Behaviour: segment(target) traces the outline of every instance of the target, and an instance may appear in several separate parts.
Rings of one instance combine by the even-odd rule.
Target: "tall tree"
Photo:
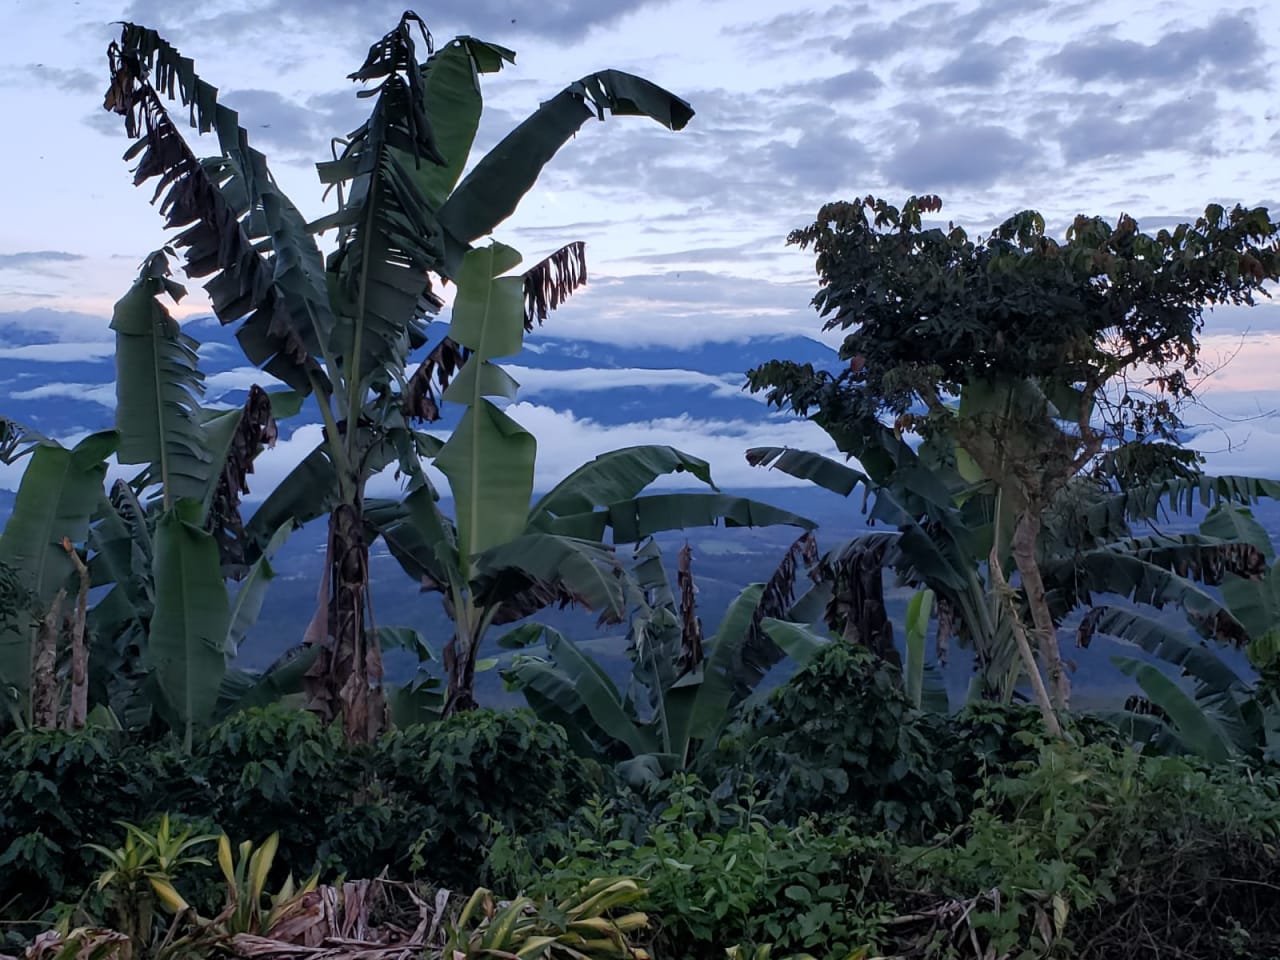
[[[839,355],[849,366],[836,373],[775,361],[749,373],[752,389],[766,390],[769,402],[820,418],[845,450],[883,457],[886,424],[898,441],[915,434],[971,484],[987,484],[997,495],[998,533],[991,554],[992,573],[1011,556],[1032,618],[1040,660],[1055,707],[1067,706],[1070,687],[1041,570],[1037,546],[1047,508],[1083,470],[1106,475],[1121,487],[1188,472],[1196,457],[1178,444],[1179,407],[1193,396],[1204,310],[1219,304],[1251,304],[1280,273],[1280,230],[1264,209],[1209,207],[1197,221],[1148,235],[1127,215],[1112,225],[1099,218],[1077,217],[1060,241],[1046,234],[1044,219],[1034,211],[1019,212],[985,237],[971,238],[961,227],[925,225],[921,216],[941,210],[938,197],[912,197],[899,209],[877,198],[825,205],[813,224],[790,235],[789,242],[815,251],[820,288],[813,301],[828,328],[848,331]]]
[[[342,714],[348,737],[365,740],[384,723],[380,653],[368,630],[368,556],[363,501],[368,478],[394,462],[410,476],[421,477],[419,455],[433,448],[410,421],[438,416],[431,380],[407,375],[409,355],[426,344],[425,322],[442,306],[433,277],[456,281],[469,246],[508,217],[551,157],[593,115],[643,115],[680,130],[694,114],[686,102],[641,78],[609,69],[584,77],[547,102],[463,176],[482,108],[478,77],[514,60],[511,50],[469,38],[458,38],[437,51],[422,19],[410,11],[375,45],[350,79],[370,85],[371,112],[333,160],[317,165],[321,182],[337,190],[338,209],[310,225],[277,186],[261,153],[251,147],[237,114],[218,102],[216,89],[196,75],[193,64],[150,29],[127,23],[109,51],[111,83],[104,106],[124,116],[128,134],[140,138],[125,156],[136,160],[135,183],[157,178],[161,208],[190,277],[212,277],[205,286],[221,323],[240,323],[236,336],[248,360],[298,391],[313,394],[326,431],[322,443],[286,482],[288,494],[264,506],[271,518],[283,502],[298,521],[329,515],[329,551],[317,615],[307,636],[322,649],[309,674],[313,704],[326,715]],[[586,277],[581,244],[572,244],[524,274],[527,324],[539,321]],[[180,99],[200,133],[215,132],[219,154],[203,161],[196,156],[165,109],[161,94]],[[441,389],[466,359],[468,349],[449,339],[431,350]],[[336,250],[323,259],[313,234],[336,229]],[[262,545],[278,525],[250,524]]]

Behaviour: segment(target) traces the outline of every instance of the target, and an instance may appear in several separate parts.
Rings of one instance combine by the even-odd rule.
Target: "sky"
[[[736,389],[723,375],[678,367],[681,350],[764,335],[819,336],[812,257],[784,243],[789,231],[810,223],[822,202],[872,194],[899,201],[916,192],[942,195],[944,217],[979,233],[1021,209],[1039,209],[1057,234],[1078,213],[1135,216],[1147,230],[1193,218],[1210,202],[1280,207],[1280,16],[1270,0],[1252,6],[1187,0],[1080,2],[1025,0],[785,4],[760,0],[440,0],[420,8],[438,42],[465,33],[515,49],[517,64],[483,80],[487,108],[474,158],[564,84],[605,66],[640,74],[690,100],[697,116],[678,134],[636,117],[589,121],[496,236],[536,260],[571,239],[586,240],[592,282],[531,338],[670,349],[671,371],[630,374],[655,388],[702,383],[711,392]],[[329,211],[311,164],[329,156],[330,140],[357,126],[367,105],[345,77],[404,8],[381,0],[210,0],[194,5],[142,0],[0,0],[7,37],[0,55],[0,105],[8,131],[0,162],[7,195],[0,225],[0,354],[48,370],[44,394],[57,401],[58,361],[110,357],[110,305],[127,289],[143,256],[166,241],[148,190],[132,187],[120,119],[101,110],[106,48],[121,18],[152,26],[194,61],[270,159],[280,185],[311,219]],[[513,411],[542,441],[542,486],[594,453],[635,442],[674,442],[711,460],[722,486],[765,480],[742,462],[741,450],[754,442],[828,448],[813,425],[762,417],[755,424],[688,415],[605,427],[590,416],[608,381],[598,369],[529,372],[531,397]],[[1211,470],[1280,476],[1280,306],[1212,314],[1205,327],[1205,359],[1229,361],[1203,385],[1203,406],[1188,413]],[[538,387],[554,374],[590,398],[574,410],[537,403]],[[312,440],[303,427],[268,456],[267,474],[281,474]],[[195,284],[179,314],[193,319],[208,309]],[[229,331],[201,325],[200,338],[234,345]]]

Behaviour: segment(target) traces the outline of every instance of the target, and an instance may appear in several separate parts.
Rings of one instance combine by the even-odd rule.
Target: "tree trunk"
[[[341,714],[345,735],[349,742],[369,742],[385,728],[386,708],[382,690],[382,662],[376,639],[371,642],[365,620],[365,612],[368,596],[368,550],[364,540],[362,510],[355,504],[339,504],[330,515],[327,577],[326,644],[312,668],[308,671],[310,699],[325,719]]]
[[[87,613],[87,595],[90,588],[90,575],[87,567],[70,541],[64,538],[63,545],[78,573],[79,583],[76,605],[70,624],[71,663],[70,667],[71,685],[68,711],[65,717],[65,726],[69,731],[84,728],[87,718],[88,686],[87,679],[87,663],[88,653],[86,633]]]
[[[1021,621],[1013,604],[1013,592],[1004,575],[997,550],[993,547],[989,559],[990,574],[993,586],[1001,600],[1007,607],[1012,623],[1015,644],[1024,669],[1032,686],[1034,696],[1050,735],[1057,738],[1063,737],[1061,723],[1054,709]]]
[[[31,689],[32,721],[36,728],[53,729],[57,728],[59,693],[56,673],[57,653],[57,640],[62,617],[62,607],[65,596],[65,590],[60,589],[54,598],[48,611],[36,626],[36,643],[32,666]]]
[[[476,709],[478,705],[474,697],[474,676],[479,644],[473,636],[470,624],[456,623],[454,635],[450,639],[442,654],[443,664],[447,682],[446,695],[442,716],[446,718],[456,714]],[[465,615],[467,611],[458,611],[456,615]]]
[[[1047,602],[1045,589],[1036,554],[1040,523],[1039,512],[1030,504],[1018,516],[1011,547],[1035,626],[1041,660],[1048,676],[1048,686],[1054,707],[1059,710],[1069,709],[1070,680],[1064,667],[1056,631]]]

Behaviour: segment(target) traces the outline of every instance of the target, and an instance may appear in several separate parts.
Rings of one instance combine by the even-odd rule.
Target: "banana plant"
[[[677,131],[694,115],[686,102],[641,78],[610,69],[590,74],[547,101],[463,176],[483,107],[478,77],[514,61],[512,50],[463,36],[436,50],[422,19],[409,12],[374,46],[350,79],[370,84],[371,113],[331,160],[318,165],[320,180],[337,191],[337,210],[309,224],[279,189],[262,154],[251,147],[237,114],[218,102],[216,89],[196,75],[193,65],[152,30],[128,23],[109,51],[112,79],[105,107],[123,116],[138,161],[135,182],[158,177],[168,226],[184,228],[172,242],[185,253],[188,276],[205,278],[215,313],[223,323],[243,321],[235,335],[248,359],[285,383],[313,396],[325,428],[324,440],[256,514],[250,532],[263,545],[284,520],[329,517],[329,549],[319,608],[306,637],[320,652],[308,673],[311,703],[325,715],[341,714],[350,739],[371,738],[383,723],[380,651],[367,635],[368,575],[364,490],[369,477],[393,463],[421,484],[419,455],[433,453],[432,444],[410,425],[413,418],[433,420],[439,412],[428,368],[441,372],[440,387],[465,362],[467,347],[451,340],[436,345],[412,376],[406,367],[412,352],[427,345],[425,322],[443,306],[431,277],[459,282],[469,248],[509,216],[552,156],[591,116],[645,115]],[[586,279],[582,244],[570,244],[525,274],[520,285],[528,324],[539,321]],[[193,126],[216,133],[219,154],[203,162],[193,153],[164,108],[164,93],[191,107]],[[313,234],[336,229],[337,249],[323,259]]]
[[[1217,763],[1239,756],[1272,757],[1280,750],[1280,703],[1244,679],[1208,646],[1207,640],[1229,639],[1247,645],[1250,659],[1264,669],[1272,664],[1280,631],[1280,567],[1267,532],[1245,507],[1223,502],[1213,508],[1199,526],[1205,539],[1226,535],[1236,554],[1247,561],[1248,576],[1231,570],[1247,564],[1220,562],[1218,568],[1207,572],[1207,579],[1220,586],[1224,607],[1208,617],[1197,611],[1189,617],[1194,630],[1188,633],[1137,608],[1108,604],[1092,607],[1077,629],[1077,643],[1085,647],[1097,633],[1128,643],[1179,669],[1182,676],[1192,681],[1190,689],[1147,660],[1118,656],[1111,659],[1125,674],[1134,678],[1143,692],[1113,718],[1136,738],[1164,749],[1195,753]],[[1242,629],[1222,637],[1224,619]]]
[[[53,648],[57,635],[48,631],[61,620],[61,603],[76,576],[75,564],[64,542],[79,550],[88,539],[91,519],[103,489],[108,459],[119,443],[118,433],[111,431],[91,434],[70,449],[45,438],[22,450],[29,458],[17,491],[14,506],[0,538],[0,561],[20,573],[30,600],[0,627],[0,688],[9,717],[22,727],[34,723],[33,699],[46,700],[56,696],[55,655]]]
[[[427,590],[440,592],[455,629],[442,654],[446,683],[445,716],[474,706],[474,674],[484,636],[491,626],[518,621],[552,604],[577,604],[598,612],[603,623],[619,623],[625,615],[626,577],[605,534],[612,533],[612,544],[634,542],[659,531],[709,525],[749,526],[782,523],[812,528],[812,521],[763,503],[718,492],[637,495],[660,475],[682,472],[714,488],[708,463],[669,447],[643,446],[609,452],[580,467],[532,505],[537,441],[492,399],[514,400],[518,384],[494,360],[519,353],[525,332],[520,276],[503,276],[519,264],[519,253],[497,242],[465,253],[448,336],[468,351],[468,359],[443,391],[442,400],[465,408],[449,439],[427,438],[428,460],[444,475],[456,512],[452,519],[442,512],[434,486],[421,474],[403,501],[369,501],[365,515],[374,535],[380,535],[407,573]]]
[[[1083,477],[1063,488],[1046,516],[1037,556],[1046,586],[1046,599],[1055,626],[1098,593],[1118,593],[1146,606],[1176,606],[1216,638],[1243,644],[1249,632],[1229,608],[1204,587],[1257,566],[1257,552],[1244,537],[1240,526],[1226,520],[1237,509],[1260,498],[1280,496],[1280,483],[1259,478],[1197,475],[1159,478],[1118,491]],[[1011,522],[998,491],[985,484],[968,484],[926,445],[914,452],[881,424],[867,432],[876,442],[860,440],[856,453],[868,473],[815,453],[779,447],[754,448],[746,453],[749,463],[779,469],[847,497],[861,486],[873,500],[868,519],[898,528],[896,547],[885,554],[885,565],[896,571],[901,583],[934,591],[940,654],[953,634],[975,649],[982,685],[972,693],[1008,699],[1020,677],[1031,673],[1020,660],[1014,640],[1024,603],[1019,597],[1011,606],[991,579],[990,554],[1009,556]],[[1156,520],[1163,511],[1186,514],[1213,506],[1199,535],[1134,537],[1132,526]]]
[[[620,772],[634,783],[648,782],[688,768],[702,747],[713,745],[731,716],[732,708],[750,697],[769,670],[790,653],[802,659],[804,654],[788,644],[789,634],[766,629],[776,618],[815,619],[830,600],[830,589],[818,582],[796,599],[796,580],[801,561],[812,568],[817,558],[813,534],[805,533],[791,546],[769,581],[747,586],[729,606],[715,634],[704,642],[696,612],[689,549],[681,550],[676,588],[672,585],[657,544],[650,539],[637,550],[630,593],[628,652],[632,665],[629,682],[622,691],[582,646],[548,627],[532,623],[519,635],[504,637],[504,646],[532,646],[541,640],[540,649],[518,656],[503,676],[509,687],[520,691],[532,709],[544,719],[562,725],[578,753],[618,762]]]

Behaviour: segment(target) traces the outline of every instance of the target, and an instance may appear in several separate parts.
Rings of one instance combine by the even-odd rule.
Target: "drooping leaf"
[[[925,643],[933,608],[934,594],[930,589],[915,592],[908,603],[905,625],[906,664],[904,670],[907,693],[915,706],[920,707],[923,693]]]
[[[828,644],[832,642],[830,638],[821,636],[802,624],[773,618],[767,618],[762,621],[762,628],[786,654],[802,667]]]
[[[687,102],[641,78],[611,69],[586,76],[541,105],[538,110],[513,130],[468,172],[439,211],[439,221],[449,238],[448,273],[453,274],[467,246],[490,233],[514,211],[521,198],[531,189],[545,165],[593,114],[602,119],[606,110],[615,114],[649,116],[673,131],[682,129],[694,113]]]
[[[477,556],[474,565],[474,595],[483,606],[499,608],[493,623],[511,622],[551,605],[578,604],[598,613],[602,623],[620,623],[625,615],[622,569],[611,549],[596,542],[540,533],[529,533],[497,544]]]
[[[617,688],[596,662],[556,631],[547,629],[547,651],[555,669],[545,669],[548,664],[525,657],[518,657],[510,672],[518,687],[527,693],[531,692],[548,700],[563,716],[574,716],[585,712],[605,735],[626,745],[634,755],[657,751],[660,747],[656,740],[627,713]]]
[[[587,283],[587,268],[585,256],[585,244],[581,241],[574,241],[562,247],[527,270],[522,276],[522,291],[524,303],[524,321],[526,331],[531,332],[535,323],[540,324],[546,320],[550,312],[562,305],[574,291]]]
[[[281,525],[292,520],[301,526],[328,513],[337,503],[337,478],[327,443],[322,441],[279,482],[257,508],[245,526],[247,536],[255,543],[264,544]]]
[[[247,634],[259,617],[270,583],[277,576],[271,560],[294,530],[294,523],[287,520],[272,536],[263,549],[262,554],[253,564],[239,586],[231,609],[230,626],[227,634],[226,651],[228,658],[234,658]]]
[[[826,456],[798,449],[782,447],[757,447],[746,450],[746,461],[753,466],[762,466],[780,470],[799,479],[805,479],[842,496],[849,496],[858,485],[869,486],[870,479],[861,472]]]
[[[139,157],[134,184],[158,177],[157,197],[165,195],[160,207],[169,226],[185,228],[173,245],[185,251],[187,275],[196,278],[214,275],[206,285],[216,316],[225,324],[245,318],[236,335],[249,360],[301,392],[309,392],[319,368],[313,359],[330,337],[333,325],[320,254],[302,216],[277,187],[262,154],[251,147],[237,114],[217,101],[217,89],[197,76],[192,63],[150,29],[126,22],[109,52],[113,80],[103,107],[124,117],[128,136],[141,138],[125,157]],[[215,131],[222,157],[202,163],[189,148],[160,102],[161,92],[190,107],[192,124],[202,133]],[[264,242],[267,254],[256,247]]]
[[[1272,565],[1263,577],[1248,578],[1227,574],[1221,585],[1224,600],[1232,615],[1241,623],[1251,639],[1257,640],[1280,628],[1280,563]]]
[[[617,544],[637,542],[659,532],[712,526],[739,527],[789,525],[812,530],[816,524],[807,518],[760,501],[721,493],[673,493],[648,495],[609,504],[607,508],[587,513],[573,514],[543,521],[545,529],[566,535],[601,540],[606,530],[611,529],[613,542]]]
[[[1105,605],[1090,610],[1077,628],[1077,644],[1087,646],[1092,636],[1100,633],[1135,645],[1164,661],[1179,667],[1199,683],[1217,690],[1245,690],[1247,686],[1241,677],[1218,656],[1198,641],[1189,639],[1183,634],[1138,610]]]
[[[226,665],[225,651],[231,615],[215,539],[197,525],[200,504],[192,501],[181,501],[157,520],[155,539],[155,607],[147,648],[164,701],[188,744],[195,727],[212,719]]]
[[[1112,662],[1126,674],[1135,678],[1149,700],[1156,705],[1166,714],[1173,729],[1189,750],[1214,763],[1224,763],[1235,754],[1231,734],[1185,691],[1155,666],[1132,658],[1113,657]]]
[[[278,437],[278,432],[271,395],[255,384],[250,387],[244,406],[208,422],[206,428],[214,471],[214,479],[202,496],[207,526],[217,539],[224,566],[232,577],[242,576],[249,557],[247,538],[241,514],[241,497],[250,493],[248,478],[253,473],[255,460],[266,448],[273,447]]]
[[[584,513],[635,497],[660,476],[676,473],[687,473],[714,489],[709,463],[669,446],[661,445],[641,445],[616,449],[600,455],[571,472],[535,504],[529,514],[529,526],[544,529],[551,518]]]
[[[158,251],[148,255],[131,290],[115,304],[111,325],[116,334],[116,430],[121,434],[117,457],[122,464],[149,464],[152,479],[159,482],[166,507],[181,498],[202,498],[215,471],[201,414],[204,375],[197,369],[197,342],[185,334],[157,298],[164,292],[179,300],[186,290],[170,279],[166,252]]]
[[[1229,542],[1235,541],[1249,544],[1257,549],[1268,562],[1275,560],[1275,551],[1267,531],[1256,519],[1248,508],[1239,504],[1223,500],[1214,505],[1200,524],[1200,532],[1205,536]]]
[[[221,718],[238,711],[267,706],[289,697],[297,697],[303,693],[305,674],[312,666],[320,651],[319,645],[299,645],[286,651],[263,673],[257,674],[237,669],[228,670],[220,685],[215,716]]]
[[[365,512],[366,522],[376,534],[382,536],[393,556],[409,576],[421,584],[423,588],[445,592],[462,587],[462,576],[458,561],[455,529],[451,521],[440,512],[432,488],[424,486],[413,491],[401,501],[368,500]]]

